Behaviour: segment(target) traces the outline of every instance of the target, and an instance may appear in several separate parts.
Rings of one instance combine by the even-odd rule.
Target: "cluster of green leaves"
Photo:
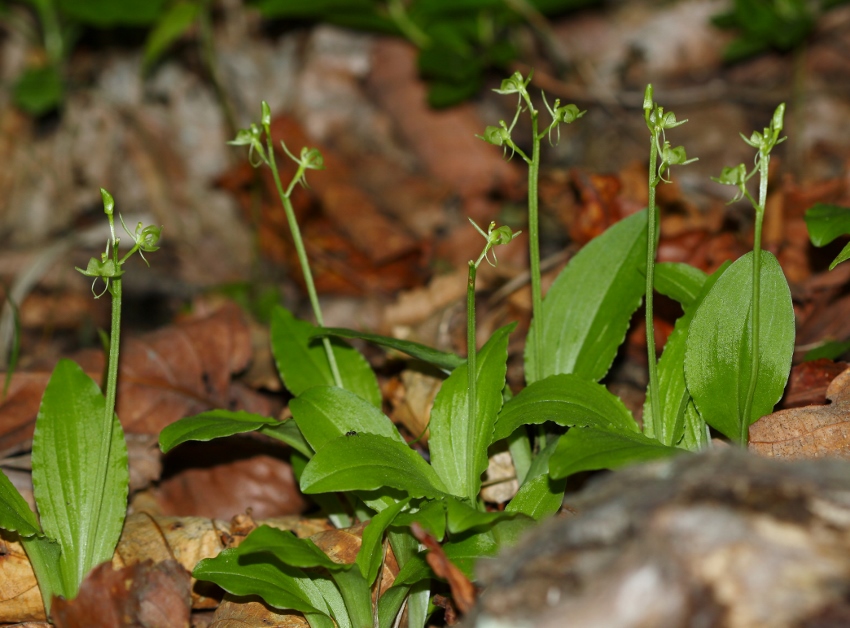
[[[121,307],[121,278],[124,264],[132,254],[156,251],[161,231],[159,227],[138,225],[133,233],[127,232],[135,243],[130,251],[120,258],[113,220],[114,201],[105,190],[101,190],[112,236],[101,258],[91,258],[86,270],[78,269],[83,274],[103,281],[112,298],[112,322],[105,392],[74,362],[62,359],[55,368],[44,393],[36,421],[32,450],[33,489],[38,515],[32,510],[5,474],[0,473],[0,529],[15,533],[22,543],[33,567],[48,616],[53,597],[75,598],[85,575],[98,564],[111,560],[121,532],[126,512],[129,477],[127,448],[122,427],[115,412]]]
[[[444,107],[458,103],[478,93],[483,85],[485,69],[504,68],[518,56],[512,35],[515,27],[525,22],[535,23],[540,16],[564,12],[594,4],[595,0],[317,0],[309,2],[301,0],[253,0],[265,17],[322,21],[347,27],[398,35],[406,38],[419,48],[418,64],[422,76],[429,80],[428,102],[434,107]]]
[[[834,7],[845,4],[848,0],[822,0],[815,2],[808,0],[734,0],[729,10],[712,18],[712,22],[720,28],[737,30],[741,35],[728,45],[724,53],[725,58],[729,61],[736,61],[772,49],[783,51],[791,50],[803,43],[813,30],[819,15]]]
[[[150,68],[172,44],[200,21],[202,26],[209,17],[210,0],[147,0],[143,2],[117,2],[113,0],[19,0],[20,4],[29,5],[37,16],[41,29],[44,57],[33,62],[18,79],[13,89],[14,102],[24,110],[35,115],[42,115],[62,105],[66,88],[66,66],[72,50],[86,29],[104,31],[122,28],[140,29],[147,32],[144,48],[144,65]]]
[[[193,574],[238,595],[259,594],[272,606],[303,611],[312,625],[390,626],[407,597],[413,625],[424,626],[434,577],[408,527],[416,521],[442,542],[447,555],[470,576],[473,559],[494,554],[530,524],[560,509],[567,477],[575,472],[607,468],[698,450],[709,444],[709,426],[744,445],[750,423],[772,410],[786,384],[793,349],[794,317],[788,286],[775,258],[759,248],[769,152],[779,140],[784,108],[779,107],[769,127],[744,140],[759,150],[752,172],[741,166],[725,170],[718,181],[733,184],[757,207],[756,250],[710,275],[685,264],[655,264],[658,218],[652,193],[649,207],[613,225],[573,257],[535,308],[524,356],[527,387],[513,397],[505,381],[509,325],[496,331],[479,351],[475,345],[475,271],[496,245],[506,244],[518,234],[491,223],[482,254],[468,265],[468,359],[410,342],[348,330],[322,328],[317,296],[309,288],[318,328],[278,306],[271,315],[271,343],[280,376],[291,394],[292,420],[281,423],[271,418],[237,412],[217,411],[183,419],[162,431],[159,441],[164,452],[188,440],[206,440],[257,429],[293,447],[292,463],[303,493],[311,495],[337,525],[369,520],[355,565],[335,565],[310,543],[269,528],[259,528],[242,546],[200,563]],[[446,373],[430,413],[429,461],[411,448],[383,412],[376,378],[365,358],[342,338],[359,338],[400,350]],[[636,310],[655,290],[679,302],[683,311],[657,365],[650,351],[651,378],[642,428],[621,400],[600,383],[610,369]],[[540,281],[536,241],[536,181],[541,139],[584,115],[573,105],[545,105],[553,121],[541,130],[526,79],[518,73],[503,82],[498,93],[517,96],[517,113],[511,124],[488,127],[480,138],[519,155],[529,164],[529,222],[533,284]],[[643,105],[651,142],[649,181],[652,192],[674,166],[690,162],[682,147],[672,147],[664,134],[683,123],[654,103],[650,85]],[[520,489],[502,512],[488,512],[478,495],[490,448],[505,440],[514,458]],[[234,143],[249,146],[252,163],[277,170],[269,134],[270,111],[264,102],[261,124],[241,131]],[[372,605],[370,592],[389,543],[402,569],[394,585]],[[300,166],[287,189],[275,180],[288,216],[292,213],[288,195],[309,168],[321,167],[321,156],[305,147],[299,158],[282,148]],[[523,110],[532,115],[533,151],[529,156],[510,137]],[[758,202],[749,194],[746,183],[758,172],[762,177]],[[300,235],[293,214],[289,220],[299,250]],[[308,287],[312,285],[305,253],[301,261]],[[532,447],[532,425],[545,425]]]

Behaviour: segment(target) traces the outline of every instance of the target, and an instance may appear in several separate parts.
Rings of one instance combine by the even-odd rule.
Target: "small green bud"
[[[271,116],[270,107],[268,103],[263,100],[261,104],[261,124],[264,128],[270,126],[271,120]]]
[[[114,199],[110,193],[106,190],[104,188],[100,188],[104,208],[104,212],[109,216],[113,215],[114,209]]]
[[[502,81],[499,89],[494,89],[493,91],[502,95],[517,94],[521,94],[525,92],[527,86],[531,80],[533,72],[530,72],[527,79],[523,79],[522,75],[518,70],[510,77]]]
[[[483,135],[476,135],[476,137],[496,146],[503,146],[512,139],[504,121],[500,121],[500,126],[488,126],[486,127]]]
[[[653,100],[653,88],[651,84],[647,84],[645,91],[643,102],[643,110],[647,111],[652,109],[654,105]]]
[[[558,101],[556,101],[553,118],[559,122],[561,122],[569,124],[582,117],[587,111],[580,111],[578,107],[574,104],[569,104],[558,108]]]
[[[323,157],[319,149],[303,147],[301,151],[301,158],[299,163],[306,169],[313,169],[320,170],[324,169]]]

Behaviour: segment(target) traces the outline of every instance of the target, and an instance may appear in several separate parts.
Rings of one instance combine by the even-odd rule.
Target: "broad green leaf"
[[[365,433],[337,438],[327,443],[313,456],[301,475],[301,488],[304,493],[362,490],[369,491],[389,487],[402,490],[414,497],[442,498],[446,492],[446,487],[428,463],[417,453],[404,444],[384,436]]]
[[[850,234],[850,207],[845,207],[821,203],[817,203],[806,211],[804,218],[808,229],[810,239],[813,245],[819,247],[825,246],[840,236]]]
[[[376,434],[384,436],[402,444],[406,443],[392,422],[378,409],[354,393],[332,386],[319,386],[307,390],[290,402],[290,409],[297,424],[308,443],[317,451],[336,438],[353,432],[358,435],[363,434]]]
[[[287,444],[308,459],[313,455],[313,450],[302,434],[297,424],[294,420],[288,420],[284,421],[279,421],[273,424],[267,424],[258,429],[261,433],[281,441]]]
[[[562,504],[566,485],[566,479],[553,479],[549,474],[549,461],[557,446],[558,440],[553,440],[536,456],[525,480],[519,490],[505,508],[505,512],[518,513],[523,514],[538,521],[558,512]]]
[[[654,284],[655,290],[675,300],[684,307],[691,306],[700,294],[707,277],[705,272],[689,264],[668,262],[655,264]]]
[[[395,621],[400,611],[405,599],[410,591],[410,586],[406,585],[394,585],[381,594],[378,604],[378,608],[379,628],[391,628],[395,625]]]
[[[61,555],[61,549],[58,543],[43,536],[31,536],[20,539],[34,572],[46,611],[49,615],[52,600],[54,596],[61,596],[68,598],[75,594],[66,583],[63,578],[63,574],[59,568]]]
[[[209,441],[214,439],[257,430],[266,425],[280,424],[280,420],[242,411],[214,410],[181,419],[165,427],[161,432],[159,438],[160,449],[164,452],[168,452],[176,446],[188,441]]]
[[[330,614],[336,622],[335,628],[353,628],[344,599],[334,580],[328,578],[327,573],[319,571],[320,572],[308,572],[312,585],[319,593],[323,601],[327,606]],[[320,614],[313,616],[325,620],[325,616]],[[341,572],[330,572],[333,573],[343,573]]]
[[[479,533],[470,533],[459,540],[448,541],[442,545],[446,557],[456,566],[471,580],[475,581],[474,567],[479,558],[496,556],[500,548],[491,531]]]
[[[833,270],[838,264],[850,259],[850,243],[848,243],[842,250],[839,254],[831,263],[828,270]]]
[[[486,528],[491,526],[498,521],[512,518],[515,514],[497,511],[489,512],[485,512],[473,507],[462,501],[454,498],[446,498],[446,504],[447,522],[449,531],[452,535],[464,532],[474,528]]]
[[[628,431],[638,431],[638,426],[631,414],[619,398],[611,393],[602,385],[575,374],[562,374],[547,377],[528,386],[506,403],[499,414],[492,440],[496,441],[509,436],[519,425],[540,423],[551,421],[563,426],[584,426],[611,427]]]
[[[658,384],[660,393],[659,404],[661,411],[661,419],[657,427],[652,414],[652,396],[655,392],[648,388],[643,414],[644,434],[666,445],[677,445],[682,438],[685,428],[685,411],[691,397],[685,384],[684,371],[684,361],[689,327],[698,306],[728,266],[728,261],[708,278],[703,275],[702,287],[684,308],[684,314],[676,321],[674,329],[668,338],[657,366]]]
[[[334,628],[326,606],[321,609],[317,608],[316,601],[321,607],[324,601],[312,599],[308,592],[315,585],[307,586],[311,579],[299,568],[283,564],[280,560],[267,553],[252,551],[248,553],[239,547],[223,550],[218,556],[200,561],[192,572],[194,578],[212,582],[231,594],[240,596],[257,595],[270,605],[279,609],[304,612],[313,627],[317,625],[313,620],[318,616],[327,618],[327,622],[318,624],[323,628]]]
[[[329,386],[335,384],[322,342],[314,338],[316,327],[305,321],[297,319],[284,307],[276,307],[272,314],[270,331],[272,351],[279,372],[288,390],[296,397],[314,386]],[[368,363],[358,351],[340,340],[335,339],[331,341],[344,388],[358,395],[376,407],[381,408],[382,399],[375,375]]]
[[[437,501],[429,500],[420,503],[418,510],[414,512],[410,511],[399,514],[395,519],[393,523],[393,527],[409,527],[414,521],[418,523],[439,541],[443,540],[446,530],[446,509],[444,501]],[[418,540],[416,545],[418,548]]]
[[[553,478],[564,478],[577,472],[604,469],[614,469],[633,463],[664,458],[683,452],[684,450],[663,445],[656,440],[639,433],[613,431],[589,427],[587,428],[573,428],[560,438],[558,445],[550,461],[550,473]]]
[[[453,353],[440,351],[419,343],[376,334],[368,333],[342,328],[323,328],[316,328],[314,335],[318,337],[325,336],[332,336],[342,338],[357,338],[407,354],[414,358],[428,363],[449,372],[465,363],[465,359]]]
[[[502,404],[502,390],[505,384],[508,336],[516,325],[511,324],[496,331],[477,355],[477,387],[475,417],[469,417],[468,370],[466,364],[456,368],[443,384],[435,399],[431,413],[429,446],[432,466],[453,495],[474,499],[480,490],[481,476],[488,464],[487,448],[492,439],[493,427]]]
[[[251,532],[239,546],[239,555],[244,557],[256,553],[267,552],[283,563],[297,568],[312,568],[319,567],[332,571],[347,569],[348,566],[334,562],[317,546],[311,540],[298,538],[290,531],[282,530],[265,525],[261,525]]]
[[[387,528],[401,511],[409,504],[410,497],[387,508],[375,515],[363,530],[361,546],[355,561],[362,575],[366,580],[367,584],[371,585],[375,580],[384,557],[384,554],[381,547],[384,534]]]
[[[790,290],[776,258],[768,252],[762,252],[760,287],[759,343],[760,359],[753,403],[749,416],[745,416],[746,398],[751,379],[750,330],[751,321],[753,256],[752,252],[736,260],[716,282],[696,312],[690,326],[684,363],[685,377],[688,389],[700,414],[707,423],[734,441],[745,442],[748,425],[771,412],[781,396],[789,374],[794,347],[795,322]]]
[[[32,457],[34,493],[45,535],[57,541],[61,549],[60,569],[70,589],[75,595],[84,576],[96,565],[111,560],[122,529],[127,506],[128,484],[128,458],[123,429],[117,417],[113,415],[112,440],[107,466],[106,486],[96,486],[97,467],[100,460],[100,445],[107,438],[104,426],[105,400],[95,382],[75,363],[69,360],[60,360],[53,372],[44,393],[35,426]],[[97,521],[96,536],[91,538],[92,518]]]
[[[803,358],[804,361],[810,361],[825,358],[831,360],[836,360],[850,350],[850,341],[841,342],[837,341],[827,341],[807,351]]]
[[[526,343],[525,360],[526,381],[530,384],[555,374],[575,373],[587,379],[598,381],[606,374],[625,336],[632,315],[641,302],[645,288],[646,242],[646,214],[644,210],[617,223],[589,243],[572,259],[554,282],[543,302],[542,320],[533,320]],[[542,324],[542,353],[540,357],[541,369],[538,373],[534,342],[534,327]]]
[[[201,8],[200,1],[179,1],[172,5],[165,13],[161,14],[154,28],[149,34],[145,43],[145,48],[143,58],[143,65],[148,68],[159,58],[166,49],[186,32],[194,22]]]
[[[20,536],[25,538],[41,534],[41,528],[35,515],[18,490],[4,473],[0,470],[0,529],[12,532],[17,532]]]
[[[345,604],[352,625],[367,628],[373,625],[371,591],[369,585],[358,568],[343,570],[331,571],[331,576],[340,592]]]

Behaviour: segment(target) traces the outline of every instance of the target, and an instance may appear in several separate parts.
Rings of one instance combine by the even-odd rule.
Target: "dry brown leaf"
[[[213,621],[208,628],[248,628],[252,627],[275,628],[308,628],[309,624],[301,613],[292,612],[279,613],[273,610],[260,599],[252,597],[238,597],[227,594],[216,611]]]
[[[476,597],[475,587],[461,570],[451,562],[445,554],[436,538],[429,534],[417,521],[411,525],[411,531],[420,543],[424,544],[429,551],[426,556],[426,560],[437,576],[445,579],[450,587],[454,603],[460,612],[465,614],[471,610],[474,605]]]
[[[185,416],[216,408],[241,409],[268,414],[270,409],[264,398],[233,386],[231,377],[246,367],[252,355],[249,333],[241,312],[236,305],[227,305],[208,317],[197,319],[189,319],[122,343],[117,412],[127,432],[157,434],[167,425]],[[42,394],[50,375],[49,371],[15,372],[7,396],[0,408],[0,452],[9,453],[28,448]],[[75,359],[90,376],[99,382],[103,369],[103,355],[101,351],[87,350],[76,355]]]
[[[433,175],[463,197],[483,195],[496,190],[512,199],[523,192],[523,175],[517,163],[504,161],[500,150],[476,138],[474,134],[481,134],[486,126],[469,102],[444,110],[436,111],[427,106],[426,89],[416,70],[416,47],[396,39],[384,38],[375,41],[373,57],[373,69],[369,79],[370,86],[381,107],[390,114],[408,143]]]
[[[850,458],[850,368],[835,378],[828,387],[826,396],[832,403],[828,405],[802,407],[779,411],[761,418],[750,427],[749,449],[764,456],[789,459],[816,458],[827,456]]]
[[[174,559],[156,563],[149,560],[116,570],[108,562],[96,567],[82,582],[78,596],[73,600],[54,598],[51,614],[57,628],[184,628],[188,628],[190,611],[189,573]]]
[[[159,508],[159,514],[227,519],[250,508],[255,518],[266,518],[297,514],[304,511],[306,504],[298,489],[290,464],[281,458],[282,447],[275,443],[267,444],[237,436],[208,443],[185,443],[175,454],[173,462],[180,465],[180,469],[165,479],[152,491]]]
[[[831,382],[850,366],[845,362],[821,358],[821,359],[805,361],[792,367],[787,387],[782,402],[782,409],[786,409],[812,405],[823,405],[826,401],[827,390]]]

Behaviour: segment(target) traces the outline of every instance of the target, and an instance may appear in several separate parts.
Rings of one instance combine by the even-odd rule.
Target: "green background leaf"
[[[818,247],[825,246],[840,236],[850,234],[850,208],[831,204],[817,203],[807,210],[804,217],[812,244]]]
[[[188,441],[209,441],[214,439],[257,430],[266,425],[274,425],[281,422],[276,419],[242,411],[214,410],[181,419],[167,426],[160,432],[159,441],[160,447],[163,452],[168,452],[176,446]]]

